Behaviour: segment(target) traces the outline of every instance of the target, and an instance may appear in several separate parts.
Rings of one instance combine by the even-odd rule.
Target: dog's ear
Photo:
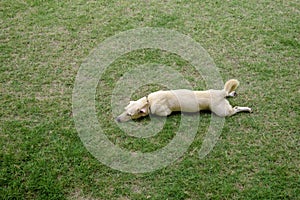
[[[147,113],[148,111],[149,103],[147,103],[138,111],[141,113]]]
[[[147,107],[146,106],[144,107],[141,109],[140,108],[140,113],[146,113],[147,111]]]

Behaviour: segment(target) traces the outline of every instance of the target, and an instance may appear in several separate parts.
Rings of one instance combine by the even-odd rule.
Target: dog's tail
[[[239,84],[238,80],[234,79],[231,79],[227,81],[224,86],[224,90],[226,91],[227,95],[236,89],[239,85]]]

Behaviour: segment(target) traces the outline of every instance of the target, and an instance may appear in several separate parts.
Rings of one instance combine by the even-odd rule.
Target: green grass
[[[1,153],[0,162],[0,199],[209,199],[299,199],[300,189],[300,133],[299,125],[300,85],[299,76],[300,40],[299,1],[253,1],[94,1],[14,1],[2,0],[0,4],[0,22],[1,26],[0,39],[0,103],[1,107],[0,118]],[[202,114],[199,129],[194,142],[184,156],[176,162],[166,168],[150,173],[135,175],[114,170],[98,162],[85,148],[78,136],[72,117],[72,90],[77,71],[92,50],[105,39],[123,31],[143,27],[159,27],[175,30],[191,37],[202,45],[214,59],[224,81],[230,78],[240,79],[239,97],[230,100],[233,105],[247,105],[253,108],[253,114],[240,114],[227,119],[220,138],[212,152],[204,159],[199,159],[197,153],[200,148],[210,120],[210,114],[206,113]],[[97,96],[97,108],[99,120],[105,127],[108,137],[119,146],[133,150],[151,151],[162,147],[170,141],[174,135],[180,115],[173,115],[168,118],[165,129],[153,138],[140,140],[129,137],[118,129],[111,119],[109,96],[117,80],[129,69],[141,64],[156,62],[168,65],[179,71],[199,89],[205,89],[205,85],[200,76],[193,71],[192,67],[178,56],[154,50],[133,52],[118,59],[105,74],[98,87]],[[141,93],[156,89],[158,86],[153,85],[143,89]],[[147,123],[147,118],[138,123]]]

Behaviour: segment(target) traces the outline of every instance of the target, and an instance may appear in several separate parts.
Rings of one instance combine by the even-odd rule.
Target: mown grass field
[[[296,0],[286,1],[271,0],[261,1],[128,1],[31,1],[15,1],[1,0],[0,5],[0,92],[0,138],[1,149],[0,160],[0,199],[116,199],[120,200],[135,199],[299,199],[300,189],[300,116],[300,59],[300,2]],[[189,36],[202,45],[214,60],[224,81],[231,78],[240,80],[239,96],[229,101],[234,105],[246,105],[253,108],[253,114],[243,113],[226,119],[220,138],[212,152],[203,159],[199,159],[198,152],[210,121],[210,113],[203,113],[197,135],[193,143],[183,157],[168,167],[150,173],[140,174],[123,173],[103,165],[88,152],[78,136],[72,116],[72,92],[77,71],[93,49],[107,38],[123,31],[144,27],[157,27],[171,29]],[[146,50],[134,52],[119,59],[107,70],[99,84],[96,97],[99,122],[105,126],[107,135],[116,145],[135,151],[152,151],[166,145],[174,135],[175,125],[180,119],[180,115],[170,115],[163,131],[153,138],[140,140],[131,137],[117,129],[111,117],[110,98],[114,85],[126,70],[145,63],[162,63],[180,71],[186,78],[193,81],[193,86],[197,89],[207,89],[202,79],[194,73],[191,65],[175,55],[155,50]],[[142,89],[145,93],[158,86]],[[149,117],[136,123],[147,123]]]

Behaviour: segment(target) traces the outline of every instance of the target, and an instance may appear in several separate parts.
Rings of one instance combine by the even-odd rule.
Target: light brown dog
[[[119,122],[125,122],[131,119],[135,119],[152,114],[160,116],[166,116],[170,115],[173,111],[190,112],[198,112],[202,110],[209,110],[221,117],[230,116],[242,111],[251,112],[251,108],[247,107],[232,107],[226,98],[227,97],[232,97],[236,96],[236,92],[234,90],[238,87],[239,83],[236,79],[232,79],[225,82],[224,89],[220,90],[192,91],[183,89],[177,90],[163,91],[159,91],[151,93],[147,96],[137,100],[138,101],[130,101],[129,105],[125,107],[125,111],[119,116],[115,119]]]

